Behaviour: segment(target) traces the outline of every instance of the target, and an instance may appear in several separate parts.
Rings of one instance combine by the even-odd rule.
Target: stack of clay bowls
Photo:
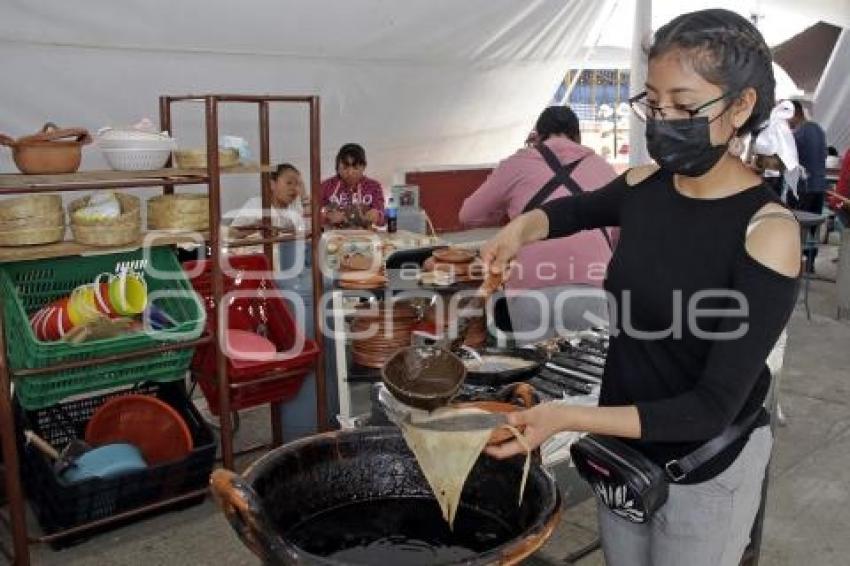
[[[473,348],[478,348],[485,345],[487,338],[487,333],[486,318],[483,316],[471,319],[467,328],[464,341],[464,345]]]
[[[355,290],[371,290],[384,288],[388,282],[381,264],[376,265],[375,256],[361,253],[343,255],[340,260],[340,269],[337,278],[339,288]]]
[[[379,368],[398,350],[410,345],[412,330],[417,321],[417,312],[414,307],[404,301],[393,301],[389,303],[382,301],[359,307],[353,317],[350,328],[355,337],[352,341],[352,357],[354,362],[362,367]]]
[[[487,337],[486,317],[480,316],[471,319],[467,326],[463,345],[473,348],[477,348],[482,346],[486,343]],[[427,329],[427,331],[434,334],[439,337],[444,337],[451,330],[453,326],[451,317],[447,314],[443,313],[443,320],[436,320],[436,314],[437,310],[433,307],[425,310],[423,318],[423,324],[419,326]]]
[[[484,265],[471,251],[460,248],[449,247],[434,250],[431,255],[423,264],[423,270],[428,273],[433,273],[435,282],[439,280],[447,284],[475,282],[482,281],[484,273]]]
[[[61,197],[57,195],[30,195],[16,198],[0,200],[0,246],[18,246],[54,243],[64,239],[65,229],[65,217]]]

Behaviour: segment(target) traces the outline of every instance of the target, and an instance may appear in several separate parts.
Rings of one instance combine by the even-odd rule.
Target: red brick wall
[[[464,200],[480,186],[491,172],[493,168],[479,168],[475,169],[449,170],[424,172],[407,172],[405,180],[406,184],[418,185],[420,194],[420,205],[429,216],[438,232],[458,231],[463,229],[458,219],[458,213]]]

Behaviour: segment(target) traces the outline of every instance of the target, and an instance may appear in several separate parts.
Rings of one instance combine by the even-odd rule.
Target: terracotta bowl
[[[411,346],[397,350],[387,361],[382,370],[382,380],[390,393],[404,404],[429,411],[439,407],[446,406],[459,390],[466,376],[465,364],[456,355],[446,350],[432,346]]]
[[[465,249],[449,247],[436,249],[432,252],[432,256],[438,261],[442,262],[457,263],[465,263],[470,262],[474,259],[475,255],[474,253]]]
[[[342,270],[349,271],[366,271],[373,267],[374,261],[373,256],[360,253],[356,253],[354,254],[347,254],[341,259],[340,266]]]
[[[508,413],[523,410],[531,407],[535,404],[533,387],[525,383],[516,383],[511,395],[516,402],[490,401],[479,401],[459,403],[452,404],[453,407],[462,408],[474,407],[492,413]],[[500,444],[511,440],[515,437],[512,432],[506,428],[500,428],[493,431],[487,445]],[[525,426],[517,427],[520,432],[524,432]],[[521,406],[515,403],[521,403]]]

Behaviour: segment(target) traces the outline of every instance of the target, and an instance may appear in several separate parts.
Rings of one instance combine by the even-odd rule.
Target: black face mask
[[[661,168],[673,173],[691,177],[701,176],[708,172],[721,158],[727,150],[728,144],[712,145],[710,138],[710,123],[708,117],[696,117],[692,119],[659,120],[649,119],[646,123],[646,138],[648,152]]]

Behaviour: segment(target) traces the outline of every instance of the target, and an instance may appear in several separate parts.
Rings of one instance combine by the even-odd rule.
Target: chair
[[[801,275],[803,281],[803,285],[801,289],[803,296],[803,300],[808,320],[811,320],[811,312],[808,300],[812,274],[807,269],[806,259],[808,254],[805,252],[817,249],[818,243],[818,239],[816,235],[817,228],[825,222],[827,218],[825,215],[812,213],[807,211],[795,210],[794,214],[800,224],[801,232],[801,245],[803,252],[803,267]]]

